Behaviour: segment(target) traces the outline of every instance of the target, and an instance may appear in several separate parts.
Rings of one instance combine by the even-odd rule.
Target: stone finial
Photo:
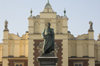
[[[20,37],[18,32],[17,31],[17,36]]]
[[[66,16],[66,10],[64,8],[64,16]]]
[[[8,22],[9,21],[5,20],[5,27],[4,31],[9,31],[8,28]]]
[[[100,41],[100,35],[99,33],[97,41]]]
[[[93,22],[91,21],[90,22],[89,21],[90,27],[88,31],[93,31]]]
[[[32,16],[32,12],[33,12],[31,8],[30,12],[30,16]]]

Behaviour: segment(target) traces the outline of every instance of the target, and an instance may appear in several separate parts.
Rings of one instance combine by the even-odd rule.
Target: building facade
[[[57,45],[55,49],[56,50],[55,54],[58,58],[58,61],[57,66],[100,66],[100,34],[97,41],[94,40],[94,31],[92,27],[92,22],[90,22],[90,27],[88,31],[88,34],[78,35],[80,36],[74,37],[68,30],[68,23],[67,25],[68,19],[66,15],[66,10],[64,10],[64,16],[57,15],[56,12],[54,12],[49,2],[47,2],[43,11],[39,13],[41,14],[40,15],[34,16],[32,16],[32,11],[30,11],[31,14],[29,18],[28,17],[29,22],[28,31],[21,37],[19,37],[18,33],[17,35],[13,34],[10,34],[8,29],[7,26],[8,21],[5,21],[5,28],[3,32],[4,32],[3,37],[3,43],[0,44],[0,66],[39,66],[39,63],[37,59],[41,54],[40,50],[41,50],[40,48],[42,45],[44,39],[42,38],[41,34],[43,30],[46,26],[46,23],[50,22],[51,24],[51,28],[53,28],[55,33],[55,44]]]

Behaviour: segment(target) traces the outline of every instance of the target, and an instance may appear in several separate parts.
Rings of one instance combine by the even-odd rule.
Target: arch
[[[35,22],[34,25],[34,33],[39,33],[39,22]]]

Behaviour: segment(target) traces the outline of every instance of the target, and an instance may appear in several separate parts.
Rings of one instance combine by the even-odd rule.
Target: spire
[[[96,41],[100,41],[100,33],[98,36],[98,40]]]
[[[9,31],[8,28],[8,22],[9,21],[5,20],[5,27],[4,31]]]
[[[49,0],[48,0],[48,4],[49,2]]]
[[[48,0],[46,5],[45,6],[46,9],[48,9],[52,8],[49,2],[49,0]]]
[[[31,8],[30,12],[30,16],[32,16],[32,12],[33,12]]]

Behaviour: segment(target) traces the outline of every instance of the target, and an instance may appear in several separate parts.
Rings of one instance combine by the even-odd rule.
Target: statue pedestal
[[[58,58],[50,54],[43,54],[42,56],[38,57],[38,61],[40,62],[39,65],[42,66],[56,66],[56,64],[58,60]]]

